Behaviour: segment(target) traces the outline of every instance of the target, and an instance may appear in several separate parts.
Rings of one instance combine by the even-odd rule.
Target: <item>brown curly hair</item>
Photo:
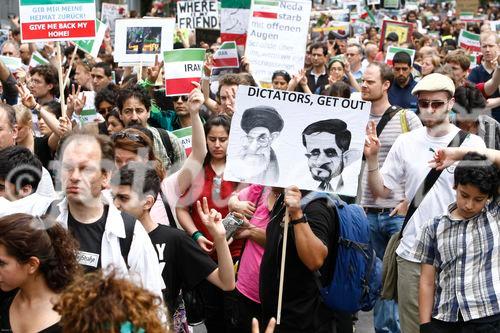
[[[105,275],[100,271],[84,275],[76,280],[63,292],[54,308],[61,316],[60,324],[63,328],[63,332],[80,333],[101,333],[120,332],[120,326],[128,320],[137,331],[141,327],[146,333],[163,333],[169,331],[163,325],[161,319],[161,299],[148,291],[137,286],[132,282],[124,278],[119,277],[115,271]]]
[[[47,217],[42,218],[33,216],[26,214],[13,214],[0,218],[0,244],[4,246],[9,255],[15,257],[19,263],[26,263],[32,257],[38,258],[40,262],[38,269],[44,278],[47,285],[53,292],[59,293],[68,285],[72,282],[76,275],[80,275],[81,269],[76,258],[76,253],[78,245],[75,239],[60,225],[52,219]]]

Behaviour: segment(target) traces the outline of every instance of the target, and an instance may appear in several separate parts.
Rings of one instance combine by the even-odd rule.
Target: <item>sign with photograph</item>
[[[171,18],[151,18],[149,19],[124,19],[116,20],[115,25],[115,43],[114,58],[115,62],[141,65],[149,65],[154,63],[156,55],[161,55],[166,51],[172,50],[173,46],[173,38],[175,26],[175,19]]]
[[[165,93],[168,96],[187,95],[192,91],[194,87],[192,83],[194,81],[199,83],[202,75],[203,63],[205,59],[206,49],[201,49],[190,48],[188,49],[180,49],[164,52]]]
[[[107,26],[107,25],[97,19],[96,22],[96,37],[93,39],[76,41],[74,42],[78,47],[80,49],[88,53],[93,57],[96,58],[97,56],[103,41]]]
[[[279,1],[253,0],[246,45],[245,55],[252,68],[252,75],[259,84],[270,85],[272,74],[275,70],[282,69],[293,75],[297,73],[303,68],[306,44],[308,33],[311,8],[311,1],[293,1],[283,0]]]
[[[96,15],[95,4],[95,0],[74,0],[68,3],[68,0],[19,0],[20,8],[21,38],[23,42],[50,41],[61,41],[94,38],[96,33],[95,24]]]
[[[115,22],[117,19],[126,18],[128,10],[128,6],[129,5],[125,4],[102,3],[101,18],[102,22],[108,25],[110,32],[111,36],[114,37],[115,27]]]
[[[300,189],[331,192],[354,197],[357,191],[357,185],[365,139],[365,132],[371,106],[370,102],[318,95],[245,86],[239,86],[236,97],[236,110],[232,118],[231,130],[229,138],[226,168],[224,174],[224,180],[261,184],[268,186],[285,187],[296,184]]]
[[[177,24],[179,28],[194,29],[198,28],[213,29],[219,29],[219,14],[217,1],[213,0],[191,0],[187,1],[177,1]]]

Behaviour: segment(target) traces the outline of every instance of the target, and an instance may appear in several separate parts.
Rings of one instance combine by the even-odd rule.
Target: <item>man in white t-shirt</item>
[[[423,78],[413,89],[412,94],[417,95],[420,112],[420,117],[425,127],[410,132],[397,138],[386,158],[383,166],[379,171],[378,156],[380,143],[377,137],[374,122],[369,124],[364,152],[367,160],[368,184],[373,194],[377,197],[388,198],[394,189],[398,188],[404,179],[405,196],[409,202],[413,199],[420,185],[426,177],[430,170],[428,163],[437,149],[446,147],[457,134],[460,129],[450,123],[448,114],[452,107],[454,102],[453,98],[455,87],[452,80],[445,75],[434,73]],[[407,333],[419,333],[418,305],[418,286],[420,271],[420,265],[411,258],[409,254],[415,244],[417,234],[425,222],[437,215],[445,213],[448,205],[454,201],[453,180],[453,168],[447,168],[442,173],[434,185],[429,191],[409,221],[403,232],[402,240],[397,250],[398,276],[398,296],[401,331]],[[484,142],[477,135],[469,135],[461,146],[485,148]]]

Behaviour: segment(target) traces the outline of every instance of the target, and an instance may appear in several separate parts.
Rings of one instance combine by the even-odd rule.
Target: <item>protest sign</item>
[[[96,35],[94,39],[76,41],[74,42],[78,47],[80,49],[88,53],[93,57],[96,58],[103,41],[107,26],[106,24],[97,19],[96,22]]]
[[[175,19],[171,18],[154,18],[149,19],[120,19],[115,21],[115,41],[114,58],[115,62],[122,62],[131,65],[136,64],[149,65],[154,63],[155,56],[163,54],[164,51],[172,50],[173,46],[173,38],[175,26]]]
[[[39,65],[49,64],[49,61],[42,56],[38,51],[36,51],[32,53],[32,55],[29,66],[31,68],[35,67]]]
[[[380,0],[367,0],[367,5],[378,5],[380,4]]]
[[[249,24],[245,55],[252,67],[252,73],[257,82],[261,84],[270,84],[273,71],[279,69],[285,70],[292,75],[298,73],[303,67],[311,6],[311,1],[291,1],[285,0],[273,1],[254,0],[252,4],[252,12]]]
[[[399,0],[384,0],[383,5],[384,8],[388,8],[395,9],[399,8]]]
[[[185,150],[187,157],[191,153],[192,147],[192,127],[190,126],[191,127],[187,127],[172,131],[172,135],[173,134],[180,140],[182,145]]]
[[[334,31],[338,32],[342,35],[349,32],[350,26],[349,22],[333,21],[332,20],[327,27],[316,27],[312,28],[313,33],[314,32],[321,32],[321,31],[325,32]]]
[[[250,14],[251,0],[221,0],[221,42],[230,41],[235,41],[238,46],[244,46],[246,42],[247,31]]]
[[[194,87],[191,82],[193,81],[200,82],[206,50],[202,49],[188,48],[190,49],[180,49],[164,52],[165,92],[167,96],[185,95],[190,93]]]
[[[213,0],[190,0],[186,1],[177,1],[177,24],[179,28],[196,29],[196,28],[217,29],[219,28],[219,14],[217,1]]]
[[[480,36],[479,34],[475,34],[462,29],[460,33],[458,41],[459,47],[465,49],[469,50],[473,52],[479,52],[481,51],[480,44]]]
[[[414,60],[416,51],[412,49],[402,48],[393,46],[389,46],[387,52],[385,61],[389,66],[393,65],[392,61],[394,57],[395,54],[399,52],[404,52],[410,55],[412,64],[414,63]]]
[[[213,68],[239,68],[239,62],[236,44],[233,40],[232,42],[224,42],[216,52],[213,56]]]
[[[84,39],[94,38],[96,33],[95,24],[96,15],[95,4],[95,0],[73,0],[69,2],[66,0],[19,0],[20,8],[21,38],[23,42],[50,41],[58,41]]]
[[[12,72],[14,72],[18,69],[22,68],[23,66],[23,64],[20,58],[16,57],[0,56],[0,61],[4,63],[7,68]]]
[[[411,43],[411,35],[413,31],[413,24],[409,23],[388,20],[384,20],[382,26],[381,36],[380,40],[379,49],[383,49],[383,44],[387,35],[392,32],[395,32],[399,37],[398,41],[398,45],[405,43]]]
[[[125,18],[127,14],[128,10],[128,6],[129,5],[125,4],[102,3],[101,18],[102,22],[108,25],[110,32],[111,37],[114,38],[115,28],[115,21],[118,19]]]
[[[459,14],[463,12],[470,12],[474,13],[477,11],[479,4],[479,0],[457,0],[456,3],[455,10],[456,8],[456,14]]]
[[[229,138],[226,168],[224,174],[224,180],[261,184],[268,186],[285,187],[295,184],[302,190],[322,190],[355,197],[357,190],[357,184],[365,138],[365,130],[371,106],[370,102],[317,95],[244,86],[239,86],[236,97],[236,110],[233,116]],[[344,142],[339,147],[336,142]]]

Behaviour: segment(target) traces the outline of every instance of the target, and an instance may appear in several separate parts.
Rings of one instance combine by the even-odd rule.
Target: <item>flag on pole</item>
[[[42,56],[38,51],[36,51],[32,53],[32,56],[29,65],[30,68],[37,67],[35,66],[49,64],[49,61]]]
[[[236,43],[237,42],[231,41],[227,42],[224,42],[216,52],[213,57],[213,68],[235,68],[239,67],[239,62]]]
[[[164,52],[165,91],[167,96],[185,95],[190,93],[194,87],[191,82],[193,81],[200,82],[206,50],[204,49],[198,49],[191,48],[187,49],[180,49]]]
[[[251,0],[221,0],[221,12],[220,10],[221,18],[221,42],[230,41],[235,41],[238,46],[245,46],[246,40],[246,36],[250,14]]]
[[[467,49],[473,52],[480,52],[480,36],[479,34],[475,34],[462,29],[460,33],[458,41],[460,49],[461,48]]]

